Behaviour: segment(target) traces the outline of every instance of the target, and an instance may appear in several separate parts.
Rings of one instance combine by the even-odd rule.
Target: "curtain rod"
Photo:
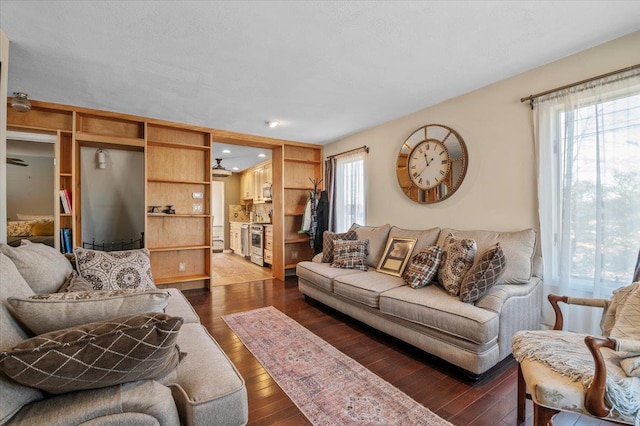
[[[345,151],[337,154],[332,155],[325,157],[328,159],[344,155],[361,150],[363,150],[367,153],[369,153],[369,147],[365,145],[364,146]]]
[[[521,98],[520,101],[523,102],[530,101],[533,110],[533,100],[542,96],[558,91],[566,89],[573,87],[596,80],[614,75],[625,72],[640,68],[640,64],[636,64],[625,68],[610,72],[566,85],[549,90],[525,97]]]

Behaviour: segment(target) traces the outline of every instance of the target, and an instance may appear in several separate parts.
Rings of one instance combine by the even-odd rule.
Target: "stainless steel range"
[[[252,224],[250,228],[251,228],[250,236],[251,244],[251,262],[252,262],[260,266],[264,266],[263,256],[264,242],[264,226],[257,224]]]

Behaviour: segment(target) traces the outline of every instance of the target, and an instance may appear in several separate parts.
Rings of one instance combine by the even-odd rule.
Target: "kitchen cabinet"
[[[254,178],[253,169],[248,169],[241,174],[241,181],[240,185],[241,191],[241,199],[246,200],[253,200],[254,196]]]
[[[230,222],[230,247],[232,251],[236,254],[242,255],[242,240],[241,236],[242,234],[241,230],[242,222]]]
[[[264,263],[269,265],[273,264],[273,225],[264,225],[264,250],[263,255]]]
[[[269,160],[244,171],[241,175],[241,181],[240,185],[241,189],[241,198],[245,201],[251,200],[255,203],[263,203],[268,201],[263,196],[263,190],[264,184],[272,184],[272,161]]]

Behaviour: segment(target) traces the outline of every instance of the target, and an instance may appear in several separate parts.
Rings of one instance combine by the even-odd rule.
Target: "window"
[[[537,101],[536,123],[539,169],[538,178],[542,253],[544,261],[544,283],[547,291],[579,297],[610,297],[613,290],[630,283],[640,244],[640,125],[640,77],[636,76],[601,82],[591,87],[580,87]],[[575,316],[568,326],[575,331],[597,332],[596,319]]]
[[[335,158],[335,191],[334,196],[335,218],[335,228],[336,232],[345,232],[354,222],[362,225],[366,224],[366,151],[362,151],[343,155]]]

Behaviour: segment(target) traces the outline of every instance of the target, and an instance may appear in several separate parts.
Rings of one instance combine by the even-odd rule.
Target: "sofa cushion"
[[[199,324],[184,324],[179,333],[177,342],[181,349],[189,354],[179,364],[176,368],[156,380],[166,386],[170,387],[183,424],[204,425],[237,425],[246,424],[248,417],[247,395],[244,380],[227,356],[203,326]]]
[[[332,268],[329,264],[305,261],[297,264],[296,267],[296,275],[301,278],[329,292],[333,292],[333,282],[335,278],[340,276],[357,273],[363,273],[364,271],[353,269]]]
[[[390,230],[391,226],[388,224],[376,227],[372,226],[361,226],[354,223],[350,229],[354,229],[356,232],[358,240],[369,240],[369,254],[367,255],[366,262],[367,265],[375,268],[377,267],[384,251]]]
[[[502,277],[501,282],[509,284],[521,284],[528,283],[531,278],[532,274],[536,243],[536,231],[532,229],[528,229],[512,232],[505,232],[483,231],[479,230],[471,231],[462,231],[445,228],[441,233],[437,245],[441,245],[446,235],[452,233],[458,238],[472,239],[476,242],[478,252],[482,253],[495,244],[500,243],[502,249],[506,260],[505,270]]]
[[[335,268],[356,269],[366,271],[368,268],[366,264],[366,258],[369,242],[368,240],[334,240],[334,259],[331,266]]]
[[[166,314],[175,317],[181,317],[184,324],[191,323],[199,323],[200,319],[193,307],[188,301],[184,295],[179,289],[173,288],[167,288],[162,290],[170,295],[165,311]]]
[[[398,226],[392,226],[389,233],[389,238],[412,238],[416,240],[415,244],[412,251],[411,256],[414,256],[422,250],[436,245],[440,232],[440,228],[432,228],[424,230],[409,230],[397,227]]]
[[[152,275],[148,249],[143,249],[106,252],[75,247],[74,251],[78,270],[81,276],[91,283],[96,290],[109,290],[133,288],[156,289]]]
[[[107,387],[117,384],[163,376],[179,363],[179,352],[175,344],[178,332],[182,324],[182,319],[160,313],[128,316],[101,322],[96,322],[77,327],[54,331],[22,341],[11,349],[5,349],[0,352],[0,368],[5,374],[18,383],[56,394],[79,390]]]
[[[15,294],[27,297],[34,294],[30,287],[24,280],[11,260],[0,252],[0,350],[13,347],[28,338],[27,334],[11,315],[5,302],[7,298]],[[40,400],[44,398],[43,392],[37,389],[21,385],[10,379],[0,371],[0,424],[4,424],[25,405],[31,402]]]
[[[59,251],[52,247],[37,243],[32,243],[26,240],[22,240],[21,245],[17,247],[12,247],[5,244],[0,244],[0,251],[11,259],[20,273],[35,293],[51,293],[57,291],[65,281],[65,280],[73,270],[71,264]]]
[[[376,308],[379,306],[380,295],[388,290],[405,285],[401,277],[396,277],[380,273],[372,270],[365,273],[345,275],[335,278],[333,283],[335,293],[360,303]]]
[[[504,271],[505,264],[505,260],[503,252],[499,244],[490,248],[480,255],[480,259],[467,273],[462,282],[460,289],[460,298],[463,302],[470,303],[474,302],[479,299],[492,287],[498,283]]]
[[[356,240],[357,236],[354,230],[350,230],[344,233],[336,233],[329,231],[324,231],[323,235],[322,262],[327,263],[332,263],[334,258],[334,241],[339,239],[342,240]]]
[[[476,252],[476,244],[474,240],[463,238],[456,238],[451,232],[442,244],[442,257],[438,273],[438,281],[446,290],[452,296],[459,296],[460,286],[464,277],[473,265]]]
[[[413,257],[407,268],[403,274],[403,279],[405,283],[416,289],[428,285],[436,274],[441,260],[441,249],[437,246],[431,246],[423,249]]]
[[[439,286],[429,286],[418,289],[414,289],[404,286],[385,291],[380,297],[380,311],[384,313],[435,329],[454,336],[459,337],[478,344],[485,344],[497,340],[499,327],[499,315],[494,312],[476,307],[470,304],[463,303],[458,299],[451,296]]]
[[[128,289],[126,290],[104,290],[84,292],[74,292],[43,294],[34,295],[27,298],[18,298],[10,297],[8,301],[22,322],[36,335],[93,322],[102,321],[123,316],[151,312],[163,312],[168,303],[169,296],[167,292],[159,290],[148,291],[140,289]]]

